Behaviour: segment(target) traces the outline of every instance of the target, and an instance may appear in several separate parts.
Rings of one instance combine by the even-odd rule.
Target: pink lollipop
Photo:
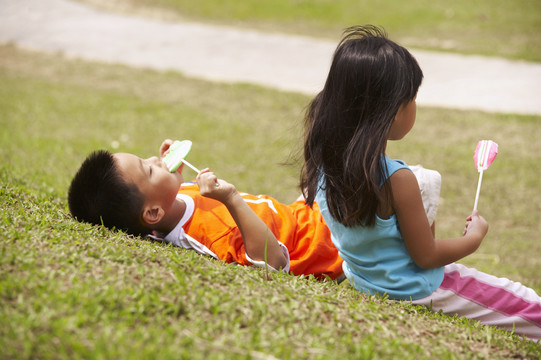
[[[479,178],[475,201],[474,206],[474,210],[477,210],[478,201],[479,197],[482,180],[483,171],[487,169],[495,158],[498,152],[498,144],[490,140],[480,140],[477,145],[474,156],[475,165],[479,173]]]

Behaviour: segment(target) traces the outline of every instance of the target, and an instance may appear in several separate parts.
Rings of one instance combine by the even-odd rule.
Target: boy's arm
[[[287,264],[287,260],[276,238],[264,222],[257,216],[240,195],[234,186],[223,180],[217,178],[215,174],[206,169],[200,172],[196,179],[199,185],[200,193],[204,196],[212,198],[221,202],[226,206],[240,230],[244,244],[246,253],[252,260],[261,261],[265,260],[265,247],[267,247],[267,264],[275,269],[284,268]]]

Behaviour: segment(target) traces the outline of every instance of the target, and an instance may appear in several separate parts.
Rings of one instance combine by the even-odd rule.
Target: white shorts
[[[532,340],[541,340],[541,299],[535,291],[517,282],[504,278],[499,278],[462,265],[453,263],[445,266],[445,273],[443,283],[430,295],[421,299],[413,300],[414,304],[427,306],[435,312],[440,310],[444,313],[450,315],[456,315],[479,321],[484,324],[500,327],[526,337]]]

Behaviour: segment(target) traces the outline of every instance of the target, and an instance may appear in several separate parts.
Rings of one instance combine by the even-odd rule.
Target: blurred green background
[[[477,1],[459,0],[452,1],[438,0],[412,0],[408,1],[390,0],[277,0],[268,1],[248,0],[235,1],[205,0],[192,1],[188,0],[78,0],[111,10],[138,14],[172,20],[190,20],[237,26],[274,32],[280,32],[325,38],[337,40],[343,29],[349,26],[363,24],[372,24],[384,27],[393,39],[406,46],[423,49],[495,56],[541,62],[541,2],[537,0],[481,0]]]

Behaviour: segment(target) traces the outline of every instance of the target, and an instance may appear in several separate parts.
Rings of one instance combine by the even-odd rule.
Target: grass
[[[367,23],[384,26],[393,39],[407,46],[423,49],[495,56],[541,62],[541,16],[541,2],[537,0],[482,0],[478,1],[456,0],[451,2],[443,0],[378,1],[360,0],[275,0],[271,1],[245,0],[232,1],[210,0],[117,0],[113,1],[95,0],[79,0],[109,9],[172,20],[200,21],[259,29],[265,31],[280,32],[328,38],[336,41],[344,28],[348,26]]]
[[[67,211],[66,189],[77,167],[90,151],[100,148],[152,156],[165,137],[194,140],[189,162],[201,168],[208,166],[243,191],[270,194],[285,202],[296,199],[299,164],[280,165],[296,157],[301,137],[300,121],[309,97],[247,85],[226,85],[194,80],[175,74],[69,60],[58,56],[29,53],[4,45],[0,49],[0,193],[1,202],[0,281],[0,359],[50,358],[61,359],[93,358],[234,359],[422,358],[467,359],[541,358],[541,347],[509,333],[466,320],[431,313],[421,308],[360,294],[348,286],[274,273],[268,282],[263,270],[223,264],[171,246],[146,241],[73,221]],[[439,236],[453,236],[460,232],[472,207],[477,178],[472,158],[476,140],[487,137],[500,143],[500,154],[485,176],[479,209],[492,225],[488,236],[477,253],[462,262],[493,274],[518,280],[541,293],[541,280],[538,275],[541,259],[539,208],[541,197],[537,168],[541,146],[537,139],[541,118],[537,116],[502,115],[420,107],[416,128],[404,141],[390,144],[390,155],[440,171],[444,181],[438,224]]]

